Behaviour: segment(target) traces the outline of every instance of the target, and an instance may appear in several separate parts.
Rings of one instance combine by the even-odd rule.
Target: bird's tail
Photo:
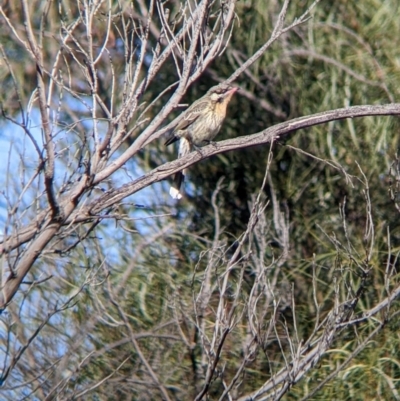
[[[170,188],[170,190],[169,192],[171,197],[178,200],[182,198],[182,194],[180,192],[180,188],[184,180],[184,176],[183,172],[180,172],[176,173],[173,180],[173,184]]]
[[[169,192],[171,197],[178,200],[182,198],[182,195],[180,191],[181,186],[184,180],[184,178],[186,174],[186,169],[185,169],[180,172],[176,173],[173,180],[173,184],[170,188]],[[190,143],[187,139],[183,138],[180,138],[180,143],[179,147],[178,158],[180,158],[184,156],[189,153],[190,153],[191,149],[191,147]]]

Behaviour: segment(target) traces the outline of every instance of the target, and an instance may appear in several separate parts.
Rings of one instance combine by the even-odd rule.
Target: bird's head
[[[211,88],[208,92],[208,94],[210,97],[211,101],[221,103],[228,103],[230,100],[232,96],[238,89],[239,88],[226,84],[221,84]]]

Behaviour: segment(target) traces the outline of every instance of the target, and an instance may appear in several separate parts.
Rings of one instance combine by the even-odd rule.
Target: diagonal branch
[[[199,161],[210,157],[214,155],[231,151],[269,143],[294,131],[333,121],[358,117],[385,115],[400,115],[400,103],[395,104],[356,106],[328,111],[287,121],[268,128],[258,133],[218,142],[215,144],[204,147],[201,152],[195,151],[186,156],[172,162],[166,163],[133,181],[117,189],[110,190],[99,199],[95,200],[88,209],[91,214],[96,214],[106,208],[116,205],[125,198],[154,183],[162,180],[177,172],[189,167]]]
[[[19,263],[15,273],[6,278],[2,288],[3,295],[0,299],[0,309],[4,308],[11,300],[23,279],[28,272],[39,255],[63,225],[87,222],[102,218],[99,214],[105,209],[119,205],[122,200],[131,195],[154,183],[165,179],[171,175],[188,167],[203,159],[208,158],[214,155],[231,151],[269,143],[294,131],[332,121],[358,117],[386,115],[400,115],[400,103],[379,105],[356,106],[328,111],[287,121],[268,128],[258,133],[219,142],[202,148],[201,153],[196,151],[175,161],[166,163],[133,181],[118,188],[110,190],[100,197],[94,200],[87,206],[75,211],[76,203],[80,196],[92,183],[83,179],[79,186],[74,189],[74,195],[68,196],[62,205],[64,220],[52,224],[47,220],[48,227],[38,228],[36,222],[23,229],[25,236],[17,234],[8,237],[1,242],[0,253],[7,253],[38,236],[29,246]]]
[[[161,181],[201,160],[218,154],[259,145],[267,144],[276,139],[281,138],[290,133],[297,130],[341,119],[371,116],[390,115],[400,115],[400,103],[383,105],[376,105],[356,106],[328,111],[287,121],[268,128],[258,133],[226,140],[202,148],[201,153],[193,152],[177,160],[166,163],[133,181],[119,188],[111,190],[93,201],[87,206],[72,214],[69,218],[65,220],[64,224],[79,223],[99,218],[98,214],[103,210],[118,204],[125,198],[156,182]],[[12,235],[0,240],[0,253],[8,253],[32,239],[37,233],[39,228],[35,222],[20,229],[18,235]],[[43,219],[46,215],[46,211],[43,211]]]

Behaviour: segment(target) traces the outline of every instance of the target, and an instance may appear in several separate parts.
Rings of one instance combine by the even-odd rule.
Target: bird
[[[180,140],[178,158],[182,157],[189,153],[193,147],[197,148],[211,143],[219,131],[225,118],[226,114],[227,106],[233,95],[239,89],[228,84],[220,84],[209,89],[207,93],[201,98],[196,101],[187,109],[182,113],[182,117],[176,126],[169,131],[169,136],[165,143],[166,146]],[[183,198],[180,190],[186,171],[175,173],[173,183],[169,192],[172,198],[177,199]]]

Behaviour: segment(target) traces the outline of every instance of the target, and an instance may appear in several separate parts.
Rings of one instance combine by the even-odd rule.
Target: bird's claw
[[[203,154],[200,147],[199,147],[195,145],[193,145],[194,149],[201,155],[199,156],[203,156]]]

